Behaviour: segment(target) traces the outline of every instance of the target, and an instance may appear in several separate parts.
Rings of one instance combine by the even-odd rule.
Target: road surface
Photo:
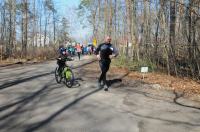
[[[38,64],[13,67],[4,67],[0,68],[0,132],[27,132],[31,131],[50,132],[200,132],[200,111],[199,102],[190,101],[182,97],[181,93],[177,93],[172,91],[159,90],[159,85],[148,84],[138,81],[123,79],[127,75],[118,74],[109,76],[111,86],[108,93],[101,89],[97,89],[96,81],[99,74],[98,70],[87,67],[97,62],[93,61],[90,57],[85,57],[80,61],[76,60],[68,64],[74,68],[76,80],[76,85],[72,88],[68,88],[63,84],[57,84],[54,77],[54,70],[56,66],[55,61],[50,61]]]

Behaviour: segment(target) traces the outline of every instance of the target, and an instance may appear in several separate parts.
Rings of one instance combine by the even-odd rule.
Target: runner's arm
[[[102,44],[98,45],[97,49],[96,47],[95,55],[98,55],[100,51],[101,45]]]
[[[115,46],[112,46],[112,55],[110,56],[115,57],[116,57],[120,54],[119,53]]]

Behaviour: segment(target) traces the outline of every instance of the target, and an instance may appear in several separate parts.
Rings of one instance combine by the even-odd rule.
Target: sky
[[[71,36],[77,40],[75,41],[83,42],[87,37],[91,35],[91,29],[89,27],[85,28],[83,28],[83,27],[80,23],[80,18],[79,20],[76,12],[76,8],[77,9],[80,3],[80,0],[53,0],[59,16],[62,17],[64,16],[65,17],[68,19],[70,28],[69,30],[70,30],[69,32],[70,36]]]

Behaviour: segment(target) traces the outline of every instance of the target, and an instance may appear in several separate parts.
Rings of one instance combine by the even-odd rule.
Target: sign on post
[[[97,44],[97,40],[95,39],[93,39],[93,44],[96,48]]]
[[[141,72],[143,76],[143,80],[144,78],[145,73],[148,73],[148,67],[141,67]]]
[[[128,47],[132,47],[132,43],[128,43]]]

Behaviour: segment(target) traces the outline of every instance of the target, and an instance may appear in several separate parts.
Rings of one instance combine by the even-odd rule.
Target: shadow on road
[[[13,124],[17,125],[16,124],[18,120],[17,116],[18,117],[19,117],[25,113],[32,110],[37,104],[37,103],[41,102],[44,97],[45,99],[45,95],[48,96],[51,91],[55,89],[60,88],[60,86],[55,83],[52,84],[52,83],[54,79],[52,80],[50,80],[49,83],[44,84],[44,86],[40,89],[30,94],[29,91],[24,97],[20,97],[20,99],[13,102],[0,107],[0,112],[2,113],[0,117],[0,130],[6,129],[7,130],[11,129],[8,126],[13,127]],[[58,111],[45,120],[41,122],[34,124],[29,127],[25,127],[24,124],[25,122],[20,125],[23,129],[27,128],[27,131],[31,131],[36,130],[36,129],[41,127],[49,122],[62,112],[70,107],[75,104],[79,102],[83,99],[92,94],[100,90],[101,89],[97,89],[84,95],[84,96],[79,97],[75,100]],[[50,71],[52,72],[42,73],[44,74],[38,74],[31,77],[21,78],[23,79],[16,78],[16,80],[5,83],[1,85],[0,86],[0,90],[11,87],[12,86],[17,85],[21,83],[27,82],[35,79],[38,78],[46,76],[53,75],[54,71]],[[74,67],[73,68],[73,69],[80,68],[84,66],[92,63],[96,61],[97,60],[93,60],[93,61],[85,63],[81,65]],[[81,86],[80,85],[79,81],[83,81],[83,79],[81,78],[76,78],[75,81],[76,85],[72,88],[77,87]],[[56,85],[52,87],[50,87],[52,85]]]
[[[108,80],[107,83],[109,87],[116,83],[121,82],[122,82],[122,79],[111,79],[113,80]]]
[[[30,105],[30,103],[36,102],[37,103],[39,102],[35,100],[39,100],[37,99],[41,100],[43,98],[49,93],[53,90],[58,88],[60,87],[55,87],[51,88],[48,86],[53,86],[53,84],[51,84],[52,80],[50,80],[47,84],[37,91],[27,96],[22,99],[4,106],[0,107],[0,112],[6,111],[1,117],[0,115],[0,129],[7,128],[11,124],[16,123],[15,121],[19,119],[15,117],[20,117],[20,115],[27,111],[31,110],[36,104],[33,105],[33,104]],[[7,111],[5,110],[8,110],[8,113]],[[28,109],[27,107],[28,105]]]
[[[123,78],[124,78],[129,75],[129,72],[123,75],[118,78],[110,80],[107,80],[107,83],[109,87],[116,83],[121,83]]]
[[[72,69],[76,69],[81,68],[92,63],[96,62],[98,60],[94,59],[90,61],[77,66],[72,67]]]
[[[136,113],[132,111],[128,112],[130,111],[126,111],[126,113],[129,113],[138,117],[140,117],[150,119],[157,120],[167,122],[169,124],[173,124],[171,125],[177,124],[178,125],[182,124],[192,126],[198,126],[196,127],[200,126],[200,124],[196,123],[193,123],[182,121],[173,120],[160,118],[158,117],[154,117],[150,115],[144,115],[137,113]]]
[[[54,73],[52,70],[51,72],[40,74],[26,78],[20,79],[6,83],[5,83],[1,85],[0,86],[0,90],[10,87],[14,85],[15,85],[25,82],[30,81],[37,78],[49,75]]]
[[[0,90],[2,90],[9,87],[22,83],[33,80],[34,79],[41,77],[50,75],[54,73],[54,71],[50,71],[52,72],[48,72],[46,73],[40,74],[25,78],[21,79],[19,79],[5,83],[1,85],[0,86]],[[74,69],[80,68],[84,66],[92,63],[96,61],[97,60],[92,60],[92,61],[85,63],[71,68]]]
[[[20,100],[10,104],[0,107],[0,112],[1,112],[14,106],[18,104],[23,103],[29,101],[33,99],[37,96],[39,95],[48,88],[49,85],[45,85],[44,87],[30,95]],[[0,117],[0,120],[5,119],[2,117]]]
[[[56,112],[54,113],[50,116],[44,120],[37,123],[32,124],[26,127],[28,128],[24,131],[27,132],[35,131],[44,126],[50,122],[56,117],[62,113],[66,110],[73,106],[74,105],[78,103],[82,100],[91,95],[101,90],[102,89],[97,89],[95,90],[94,90],[76,99],[70,103],[66,105],[62,108]]]
[[[74,81],[72,88],[77,88],[81,86],[81,83],[80,85],[79,81],[83,81],[83,79],[81,78],[75,78]]]
[[[136,94],[142,95],[147,98],[150,98],[156,100],[167,102],[173,105],[175,104],[178,105],[185,107],[192,108],[199,110],[200,108],[192,106],[185,105],[178,102],[177,103],[177,99],[183,96],[183,94],[179,94],[174,91],[175,96],[174,100],[173,97],[171,101],[167,100],[165,96],[155,95],[153,93],[145,91],[139,90],[136,88],[132,88],[128,87],[124,89],[121,90],[125,90],[129,95],[135,96],[133,95]],[[131,110],[126,110],[125,113],[129,113],[135,116],[150,119],[157,120],[167,122],[167,123],[180,125],[181,124],[192,126],[200,126],[200,124],[197,122],[192,122],[181,120],[166,118],[162,117],[161,118],[159,114],[157,115],[148,115],[142,114],[135,112],[133,111],[135,110],[129,111]],[[126,100],[129,98],[127,96],[124,101],[124,104],[130,106],[134,107],[135,104],[134,101],[130,100],[130,102]],[[141,85],[143,84],[139,85],[137,83],[137,87],[141,88]],[[167,109],[166,111],[168,112]]]
[[[181,106],[195,109],[200,110],[200,108],[199,107],[191,106],[183,104],[182,105],[179,101],[178,103],[178,99],[184,96],[184,92],[180,93],[179,93],[174,90],[173,92],[175,96],[174,100],[173,98],[174,103]]]

